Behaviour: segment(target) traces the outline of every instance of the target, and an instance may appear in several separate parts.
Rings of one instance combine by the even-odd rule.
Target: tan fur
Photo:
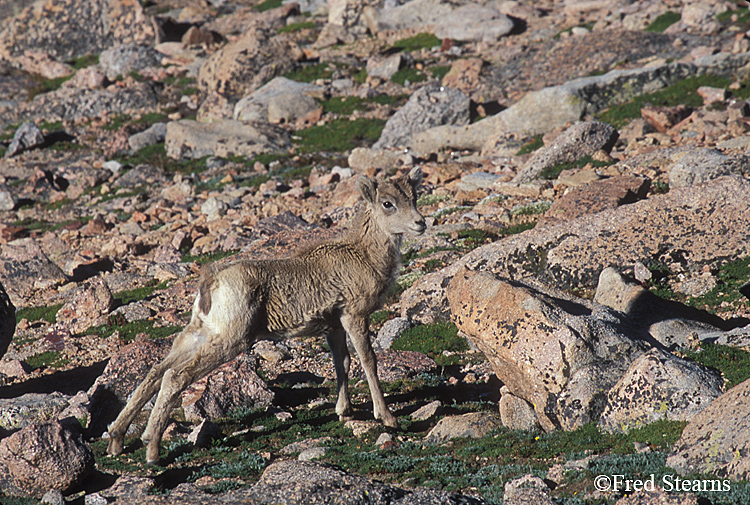
[[[361,360],[372,396],[374,416],[393,428],[398,423],[387,407],[378,379],[376,359],[368,335],[369,315],[378,307],[400,268],[400,243],[403,232],[421,234],[425,228],[424,220],[416,209],[416,188],[421,180],[421,171],[416,167],[408,175],[392,181],[376,181],[363,176],[358,179],[357,187],[365,202],[355,216],[351,230],[341,239],[325,242],[285,259],[234,262],[224,266],[212,265],[204,268],[190,322],[175,339],[169,355],[151,370],[109,429],[109,453],[114,455],[122,453],[124,433],[145,403],[158,391],[158,395],[142,438],[147,444],[146,462],[155,463],[158,459],[159,444],[169,416],[181,394],[188,386],[247,349],[257,338],[281,338],[325,334],[330,347],[337,376],[338,398],[335,410],[342,420],[352,416],[348,387],[350,358],[346,342],[347,333]]]

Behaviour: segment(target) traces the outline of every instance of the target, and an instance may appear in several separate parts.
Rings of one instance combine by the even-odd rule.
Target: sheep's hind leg
[[[337,381],[337,401],[335,410],[341,422],[352,419],[352,411],[348,386],[348,379],[351,359],[346,342],[346,333],[342,328],[338,328],[331,331],[327,336],[327,341],[331,350]]]

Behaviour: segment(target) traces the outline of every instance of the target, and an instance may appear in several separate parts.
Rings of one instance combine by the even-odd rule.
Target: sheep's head
[[[421,182],[422,176],[420,167],[415,167],[406,175],[395,179],[378,181],[362,175],[357,181],[357,187],[360,194],[371,208],[372,217],[385,232],[391,235],[399,235],[404,233],[421,234],[426,230],[425,219],[416,209],[417,189]]]

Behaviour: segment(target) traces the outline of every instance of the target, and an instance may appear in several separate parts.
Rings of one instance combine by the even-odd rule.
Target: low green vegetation
[[[540,148],[544,145],[543,139],[543,135],[537,135],[531,140],[525,144],[517,151],[516,155],[520,156],[532,153]]]
[[[715,287],[709,292],[704,295],[690,299],[688,303],[693,306],[707,310],[711,310],[722,305],[729,306],[739,303],[743,304],[745,308],[750,308],[748,301],[739,291],[739,288],[750,280],[750,257],[745,257],[730,261],[722,265],[715,274],[717,282]]]
[[[181,331],[182,327],[178,326],[156,326],[153,320],[137,320],[129,323],[122,314],[116,314],[109,317],[108,324],[90,328],[84,332],[85,334],[96,335],[103,339],[109,338],[117,332],[122,342],[130,342],[134,340],[138,334],[143,333],[148,334],[150,338],[154,339],[165,338]]]
[[[435,79],[442,80],[447,74],[450,70],[452,66],[446,65],[444,66],[434,66],[429,68],[430,72]]]
[[[310,83],[320,79],[331,79],[333,72],[328,63],[321,62],[321,63],[303,65],[284,74],[284,77],[294,81]]]
[[[57,313],[63,305],[61,303],[47,307],[28,307],[16,310],[16,321],[20,322],[23,318],[30,322],[45,321],[51,324],[56,322],[56,317]]]
[[[733,23],[740,25],[744,25],[750,23],[750,12],[744,3],[738,2],[741,8],[733,10],[727,10],[721,13],[716,16],[717,21],[724,24]]]
[[[656,33],[661,33],[663,32],[672,25],[680,21],[681,19],[681,13],[671,11],[667,11],[657,17],[649,26],[645,28],[645,31]]]
[[[540,174],[539,178],[547,180],[556,180],[563,171],[575,168],[582,168],[588,165],[598,168],[604,167],[612,165],[615,161],[607,162],[594,160],[589,156],[584,156],[575,161],[558,164],[544,169]]]
[[[702,342],[697,350],[689,350],[682,353],[685,358],[721,372],[726,382],[726,389],[731,388],[750,378],[750,352],[736,347],[727,346],[706,342]]]
[[[272,9],[277,8],[282,6],[282,0],[265,0],[255,6],[255,9],[260,12],[264,12]]]
[[[656,92],[640,95],[625,103],[613,106],[601,113],[599,119],[621,129],[629,120],[639,117],[641,109],[647,105],[658,106],[671,106],[684,105],[688,107],[699,107],[703,104],[703,100],[697,92],[698,88],[702,86],[725,88],[731,84],[731,80],[725,77],[710,75],[703,75],[682,80]]]
[[[379,138],[385,123],[385,120],[360,118],[352,121],[345,119],[338,119],[322,125],[317,125],[296,132],[294,139],[301,153],[324,152],[344,152],[359,146],[370,146]]]
[[[422,71],[417,69],[413,67],[409,67],[401,69],[392,75],[390,80],[395,83],[405,86],[408,80],[409,83],[416,83],[425,81],[428,77]]]
[[[290,24],[278,29],[278,33],[291,33],[300,31],[304,30],[315,29],[317,25],[314,21],[303,21]]]
[[[40,353],[30,356],[25,359],[26,363],[33,369],[48,368],[58,368],[63,367],[70,362],[70,359],[64,358],[61,355],[60,351],[45,351]]]
[[[125,305],[132,302],[144,300],[154,292],[165,289],[168,286],[166,281],[159,283],[154,279],[145,286],[117,293],[113,297],[118,301],[120,305]]]
[[[452,323],[437,323],[428,325],[422,325],[407,329],[393,342],[391,348],[397,350],[421,352],[431,357],[441,366],[455,364],[460,360],[460,356],[454,354],[446,355],[442,352],[457,353],[468,350],[468,344],[465,338],[458,336],[458,328]]]
[[[228,251],[217,251],[209,254],[193,255],[188,253],[184,253],[181,260],[184,263],[188,263],[193,262],[197,263],[201,265],[214,262],[237,254],[238,250],[230,250]]]
[[[398,40],[393,43],[392,47],[409,52],[432,47],[440,46],[442,41],[432,33],[421,33],[414,36]]]

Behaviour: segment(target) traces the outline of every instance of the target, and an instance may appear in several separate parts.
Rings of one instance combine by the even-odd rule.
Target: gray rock
[[[720,318],[708,313],[680,303],[662,299],[635,282],[626,278],[611,266],[602,270],[594,299],[597,302],[624,313],[632,324],[645,330],[660,343],[669,348],[688,346],[688,337],[695,332],[704,333],[718,330],[724,323]]]
[[[271,98],[268,104],[268,121],[273,124],[284,123],[293,123],[297,120],[303,118],[314,111],[320,108],[318,102],[313,98],[304,94],[282,94]]]
[[[480,129],[474,128],[473,125],[455,126],[449,125],[435,127],[413,134],[410,140],[410,147],[416,154],[424,156],[446,150],[462,150],[481,151],[492,133],[490,130]],[[514,152],[518,150],[517,147]]]
[[[201,206],[201,213],[207,216],[208,221],[217,219],[226,214],[227,210],[229,207],[225,202],[216,197],[211,196]]]
[[[16,398],[0,399],[0,428],[10,431],[20,429],[35,423],[41,423],[56,418],[67,407],[70,398],[58,392],[48,394],[38,393],[28,393]]]
[[[126,88],[115,87],[104,89],[73,88],[63,87],[50,92],[38,95],[31,101],[20,105],[17,111],[20,116],[41,121],[73,121],[97,117],[105,113],[110,116],[121,114],[132,114],[140,112],[144,109],[156,107],[159,103],[159,93],[155,84],[151,82],[138,82]]]
[[[723,393],[723,380],[719,374],[711,371],[696,363],[684,360],[659,349],[652,349],[634,361],[619,382],[607,394],[607,404],[597,424],[603,429],[612,432],[627,432],[631,429],[663,419],[678,421],[689,421]]]
[[[186,438],[187,441],[191,443],[196,447],[208,447],[215,438],[222,434],[222,431],[220,427],[214,423],[206,419],[205,419],[198,425],[193,428]]]
[[[41,504],[46,505],[65,505],[65,499],[61,491],[56,489],[47,491],[42,497],[41,500]]]
[[[353,149],[348,158],[348,162],[349,166],[356,171],[361,172],[371,167],[377,169],[386,170],[403,163],[404,155],[400,152],[387,149],[372,149],[364,147],[358,147]]]
[[[130,136],[128,139],[128,145],[132,151],[136,152],[146,147],[163,142],[166,137],[167,127],[167,123],[156,123],[144,131],[143,131]]]
[[[411,322],[405,318],[399,317],[386,321],[378,332],[378,335],[373,343],[374,347],[384,350],[389,349],[393,343],[404,331],[412,326]]]
[[[608,152],[613,148],[619,136],[617,130],[609,124],[596,121],[580,122],[569,128],[555,139],[550,145],[539,148],[514,178],[512,182],[523,183],[536,179],[545,169],[562,163],[575,161],[586,155],[591,155],[600,150]]]
[[[24,151],[45,145],[45,138],[42,132],[36,124],[32,122],[25,122],[17,129],[12,140],[5,153],[4,157],[12,157]]]
[[[491,273],[462,270],[453,277],[446,292],[454,322],[488,358],[495,373],[512,394],[533,406],[539,423],[547,432],[558,428],[573,429],[591,421],[600,400],[600,394],[613,386],[626,371],[628,364],[648,349],[649,345],[643,341],[645,334],[627,326],[624,317],[612,310],[548,287],[501,280]],[[599,366],[601,372],[585,384],[578,383],[574,401],[560,402],[559,397],[566,398],[571,377],[593,365]]]
[[[94,469],[94,455],[83,440],[78,421],[72,418],[60,421],[53,421],[30,425],[0,441],[0,489],[6,494],[41,498],[49,489],[56,489],[64,492],[81,483]]]
[[[264,408],[270,406],[275,394],[267,388],[265,384],[254,371],[253,360],[244,353],[218,368],[199,381],[192,384],[182,395],[182,404],[186,420],[196,422],[206,419],[214,419],[225,417],[231,412],[243,409]]]
[[[368,59],[366,66],[367,75],[370,77],[374,77],[386,80],[388,80],[397,72],[409,63],[403,54],[398,53],[386,57],[374,56]]]
[[[14,209],[16,204],[13,194],[11,190],[8,186],[4,184],[0,184],[0,211],[9,211]]]
[[[387,121],[380,138],[373,146],[374,150],[391,147],[408,146],[409,140],[413,134],[441,125],[451,124],[456,125],[464,125],[469,123],[469,99],[462,91],[450,88],[446,88],[437,84],[428,84],[413,93],[405,105],[400,109]]]
[[[449,15],[437,20],[434,33],[437,37],[443,39],[447,38],[458,41],[474,41],[493,42],[510,33],[514,27],[514,23],[511,18],[490,7],[477,4],[470,3],[461,6],[452,11]]]
[[[455,438],[481,438],[486,436],[494,429],[501,426],[501,420],[497,414],[486,412],[473,412],[467,414],[443,417],[430,431],[425,438],[425,443],[439,444]]]
[[[196,159],[206,156],[216,156],[223,157],[240,156],[253,157],[257,155],[273,152],[290,147],[288,137],[286,133],[267,123],[258,122],[250,124],[232,120],[225,120],[214,123],[204,124],[189,120],[182,120],[168,123],[165,142],[167,154],[170,158],[177,159],[185,158]]]
[[[108,501],[105,497],[98,493],[89,493],[84,496],[84,505],[107,505]]]
[[[327,447],[316,447],[304,450],[298,455],[298,461],[312,461],[316,459],[319,459],[325,455],[327,451]]]
[[[721,176],[733,174],[746,175],[750,174],[750,158],[744,155],[736,156],[727,156],[715,149],[703,148],[689,152],[677,161],[669,170],[669,188],[676,188],[706,182]]]
[[[299,96],[305,95],[314,96],[322,94],[323,88],[314,84],[294,81],[283,77],[275,77],[270,81],[239,100],[234,108],[233,114],[233,118],[242,121],[259,121],[268,120],[268,108],[271,101],[275,98],[286,95]]]
[[[529,403],[522,399],[517,397],[511,393],[507,386],[501,386],[501,397],[499,403],[499,412],[502,425],[511,430],[519,430],[532,431],[540,429],[541,427],[533,408]]]
[[[667,459],[666,464],[683,475],[700,473],[723,476],[727,478],[740,480],[750,478],[750,459],[744,456],[750,449],[750,383],[749,379],[726,392],[691,420],[683,431],[679,440],[675,443],[673,452]]]
[[[539,477],[528,474],[506,483],[504,488],[503,503],[509,505],[524,505],[528,504],[543,505],[552,505],[555,503],[548,494],[550,490],[546,483]]]
[[[45,52],[59,61],[65,61],[91,54],[98,54],[127,40],[133,42],[152,43],[154,39],[154,28],[140,3],[126,0],[55,0],[38,3],[34,6],[30,6],[4,22],[4,29],[0,35],[0,53],[12,59],[18,58],[28,52],[40,51]]]
[[[133,498],[137,499],[151,493],[155,487],[154,480],[150,478],[130,475],[120,475],[113,485],[101,491],[100,494],[106,498],[122,499],[125,498]]]
[[[455,7],[449,3],[441,0],[414,0],[391,7],[387,6],[378,13],[378,22],[380,30],[398,30],[410,28],[416,28],[435,25],[441,20],[447,20],[453,12]]]
[[[14,305],[22,305],[27,297],[37,290],[63,283],[67,281],[67,277],[57,264],[52,262],[42,250],[38,243],[33,238],[17,239],[4,245],[0,250],[0,282],[6,289],[8,297]]]
[[[122,44],[102,51],[99,57],[99,64],[103,69],[108,79],[113,80],[118,77],[125,77],[131,72],[160,65],[161,56],[151,45]]]
[[[479,189],[488,189],[492,188],[494,182],[498,181],[502,177],[498,175],[484,172],[475,172],[473,173],[462,176],[460,181],[456,185],[456,189],[464,191],[473,191]]]
[[[0,284],[0,358],[5,354],[13,338],[16,326],[16,309],[9,296],[1,282]]]
[[[640,260],[674,261],[661,255],[665,249],[683,251],[694,264],[710,264],[718,257],[742,257],[750,255],[750,216],[747,212],[747,202],[750,198],[750,182],[738,176],[725,176],[702,185],[675,189],[664,195],[657,195],[635,203],[546,227],[541,227],[502,239],[474,250],[440,271],[425,275],[401,295],[401,316],[424,323],[447,317],[449,313],[445,297],[445,288],[455,273],[464,267],[493,272],[511,279],[522,279],[533,275],[545,283],[565,289],[596,286],[602,269],[612,265],[625,271]],[[716,234],[717,229],[733,230],[731,234]]]
[[[442,403],[438,400],[435,400],[425,405],[424,405],[411,414],[411,418],[416,421],[427,421],[433,418],[439,412],[442,407]]]

